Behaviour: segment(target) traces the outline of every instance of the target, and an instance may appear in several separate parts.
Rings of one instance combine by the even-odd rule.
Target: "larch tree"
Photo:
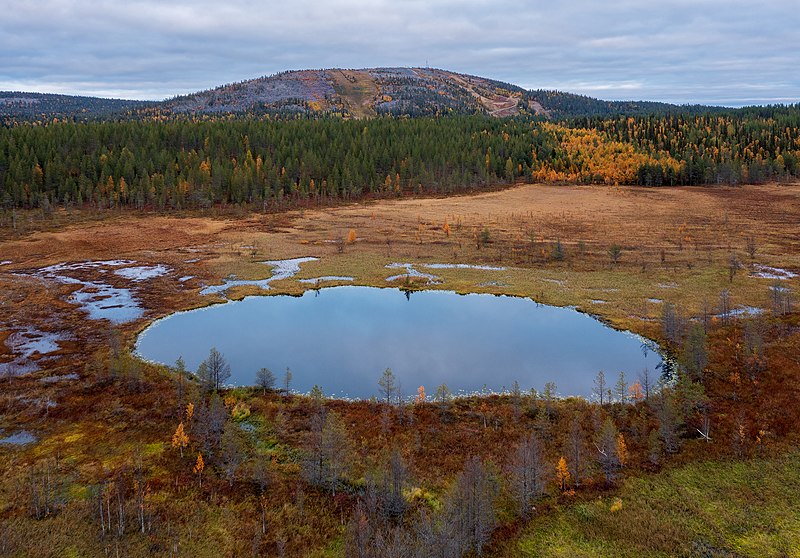
[[[586,457],[587,451],[586,434],[577,417],[571,421],[565,452],[569,458],[568,463],[573,481],[576,486],[580,485],[587,471]]]
[[[628,451],[626,442],[623,434],[619,433],[617,437],[616,447],[618,462],[619,460],[620,467],[624,467],[628,461]]]
[[[440,410],[445,411],[449,404],[451,398],[451,394],[449,389],[446,384],[441,384],[436,390],[434,396],[434,400],[440,405]]]
[[[268,390],[274,389],[276,380],[275,375],[267,368],[262,368],[257,371],[256,376],[256,380],[257,386],[263,390],[264,396]]]
[[[326,412],[322,410],[312,417],[311,435],[301,467],[301,474],[306,481],[315,486],[329,491],[334,494],[343,482],[349,470],[352,457],[351,445],[343,422],[335,412]]]
[[[397,388],[397,382],[396,377],[391,369],[392,368],[386,368],[378,382],[380,395],[387,405],[390,405],[396,394]]]
[[[644,391],[641,383],[639,380],[635,380],[628,389],[628,394],[635,404],[636,403],[644,399]]]
[[[606,394],[607,386],[604,371],[599,371],[594,381],[594,386],[592,392],[598,400],[601,406],[605,403]]]
[[[197,459],[193,468],[193,474],[197,475],[200,487],[202,488],[202,475],[205,468],[205,464],[201,453],[198,453]]]
[[[172,437],[171,444],[173,448],[179,448],[181,459],[183,456],[183,449],[189,444],[189,439],[184,430],[184,425],[182,421],[176,429]]]
[[[223,469],[229,482],[229,486],[232,486],[238,471],[247,456],[246,447],[241,428],[232,421],[227,421],[222,434],[220,445],[220,455]]]
[[[571,477],[567,463],[567,462],[564,456],[561,456],[559,460],[558,464],[556,468],[556,481],[561,491],[564,492],[566,491],[571,479]]]
[[[498,491],[497,484],[480,458],[472,457],[467,461],[463,470],[458,477],[445,502],[443,512],[444,531],[454,545],[452,556],[461,556],[471,553],[476,556],[481,556],[497,523],[497,513],[495,507],[495,501]]]
[[[615,394],[617,402],[624,404],[626,404],[628,396],[628,385],[626,380],[624,371],[619,371],[618,379],[615,385]]]
[[[283,389],[284,395],[288,397],[290,393],[291,382],[293,378],[293,374],[291,370],[287,367],[284,374],[283,381]]]
[[[186,395],[186,382],[187,380],[186,375],[187,373],[184,361],[180,356],[176,361],[174,366],[176,385],[176,395],[177,409],[178,415],[182,410]]]
[[[617,446],[619,433],[616,427],[610,418],[606,418],[599,431],[596,438],[595,444],[598,454],[598,463],[604,475],[606,482],[610,483],[616,480],[621,465],[617,451]]]
[[[517,448],[509,467],[510,488],[521,515],[526,518],[530,516],[534,501],[545,493],[548,477],[550,476],[549,469],[544,457],[544,453],[541,441],[536,433],[531,433]]]
[[[222,386],[226,380],[230,378],[231,374],[231,370],[229,365],[221,353],[213,346],[208,357],[204,362],[206,366],[207,380],[207,385],[211,390],[218,391]]]

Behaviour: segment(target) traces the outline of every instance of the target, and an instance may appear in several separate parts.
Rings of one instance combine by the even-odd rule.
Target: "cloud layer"
[[[538,0],[295,0],[291,1],[219,0],[96,0],[5,0],[0,29],[0,90],[22,90],[146,99],[159,99],[289,69],[334,67],[433,66],[494,78],[529,88],[554,88],[609,99],[639,99],[734,105],[800,101],[799,46],[800,13],[795,0],[763,0],[759,3],[736,0],[565,0],[558,2]]]

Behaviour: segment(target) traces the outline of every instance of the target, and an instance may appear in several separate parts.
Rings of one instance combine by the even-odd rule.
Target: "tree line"
[[[525,117],[498,120],[484,115],[412,118],[379,117],[365,122],[335,118],[277,117],[130,120],[111,122],[58,122],[0,127],[0,203],[6,207],[48,207],[59,205],[169,209],[203,208],[218,204],[246,204],[265,208],[328,200],[350,200],[369,195],[397,195],[426,192],[447,193],[523,181],[664,185],[756,182],[800,176],[800,106],[734,111],[720,114],[590,118],[555,124]]]

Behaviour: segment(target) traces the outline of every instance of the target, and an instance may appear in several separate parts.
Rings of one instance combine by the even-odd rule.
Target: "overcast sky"
[[[290,69],[341,67],[431,66],[503,80],[528,88],[553,88],[608,99],[640,99],[732,105],[800,101],[800,0],[418,0],[281,0],[2,0],[0,22],[0,90],[20,90],[155,100]]]

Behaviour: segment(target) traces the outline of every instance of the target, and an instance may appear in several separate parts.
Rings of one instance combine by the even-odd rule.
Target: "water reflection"
[[[347,286],[307,291],[302,297],[286,296],[247,297],[243,300],[174,315],[155,323],[140,336],[136,350],[146,359],[172,364],[181,355],[192,370],[207,356],[210,347],[216,346],[231,364],[233,384],[253,385],[256,370],[266,366],[278,375],[288,367],[294,372],[294,389],[305,392],[317,383],[328,394],[353,397],[370,397],[376,394],[378,377],[389,366],[400,380],[404,393],[410,396],[423,384],[430,393],[443,382],[454,392],[472,392],[487,388],[496,391],[511,387],[516,379],[522,389],[542,389],[546,382],[556,382],[559,394],[590,396],[594,375],[602,369],[610,379],[622,370],[632,379],[644,368],[655,369],[662,361],[651,345],[643,351],[643,339],[632,334],[613,330],[591,317],[571,309],[541,305],[523,298],[474,294],[464,295],[441,291],[409,291]]]

